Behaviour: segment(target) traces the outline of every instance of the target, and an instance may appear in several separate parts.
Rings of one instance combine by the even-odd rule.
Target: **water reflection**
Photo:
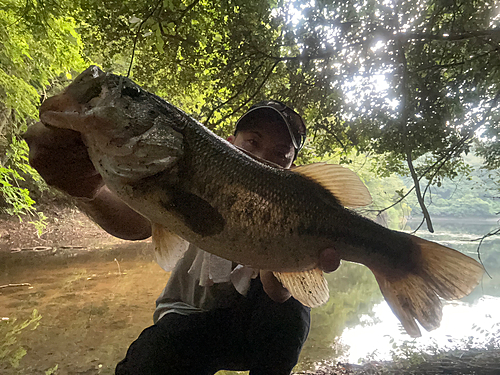
[[[330,298],[326,305],[312,310],[312,325],[309,337],[302,351],[299,369],[309,369],[315,364],[327,364],[335,361],[335,359],[346,355],[349,348],[338,339],[346,327],[353,327],[359,325],[363,315],[373,316],[373,307],[383,299],[373,275],[366,267],[351,263],[344,263],[336,272],[326,275],[330,290]]]
[[[8,375],[21,373],[32,374],[112,374],[116,363],[123,357],[128,346],[144,328],[151,324],[155,301],[169,277],[153,260],[150,244],[145,242],[116,246],[105,246],[96,250],[80,249],[32,255],[15,253],[0,257],[0,286],[19,284],[0,288],[0,373]],[[365,267],[345,262],[339,270],[327,276],[331,291],[331,298],[325,306],[312,310],[313,324],[309,338],[302,353],[298,370],[309,369],[319,364],[334,363],[339,360],[354,362],[377,351],[380,359],[388,358],[393,344],[397,345],[411,338],[404,333],[398,321],[384,302],[372,273]],[[486,340],[497,331],[500,324],[500,239],[493,237],[484,240],[480,255],[493,279],[485,276],[480,286],[469,296],[458,302],[445,304],[442,327],[431,333],[423,332],[423,337],[412,342],[423,347],[434,343],[442,349],[472,335],[478,340]],[[443,243],[477,258],[477,242],[469,242],[483,235],[495,226],[495,222],[487,225],[436,223],[436,234],[418,232],[422,237]],[[16,356],[20,356],[19,367],[14,369],[10,361]],[[40,319],[20,329],[24,323],[39,318]],[[1,339],[10,337],[10,344]]]
[[[123,357],[128,346],[146,326],[151,325],[155,299],[166,283],[168,276],[152,259],[143,255],[148,244],[138,243],[121,249],[117,248],[86,254],[80,257],[38,258],[37,263],[19,258],[3,259],[0,285],[28,283],[32,286],[7,287],[0,289],[0,332],[4,335],[11,333],[16,325],[29,320],[35,308],[41,317],[38,327],[34,330],[29,326],[14,335],[14,342],[10,344],[11,349],[25,348],[26,352],[17,369],[12,367],[9,356],[0,357],[0,374],[44,374],[57,366],[57,374],[113,374],[116,363]]]
[[[422,331],[422,337],[418,339],[412,339],[404,333],[395,317],[386,303],[382,303],[374,307],[372,316],[363,316],[361,325],[347,329],[343,332],[341,340],[349,349],[344,358],[351,363],[357,363],[361,358],[374,357],[381,360],[390,360],[392,350],[397,354],[396,348],[402,345],[425,349],[429,347],[444,350],[462,347],[465,343],[479,345],[497,339],[500,322],[500,299],[496,297],[486,296],[480,298],[472,304],[460,301],[456,302],[446,303],[443,309],[443,320],[440,328],[432,332]],[[371,340],[366,340],[367,336]]]

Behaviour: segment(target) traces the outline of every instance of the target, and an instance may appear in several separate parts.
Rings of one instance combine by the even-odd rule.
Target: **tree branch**
[[[218,121],[213,125],[216,126],[225,120],[239,111],[251,101],[260,91],[263,86],[267,81],[270,76],[274,70],[274,69],[280,62],[281,61],[276,61],[272,66],[271,68],[253,94],[248,97],[243,103],[230,114],[223,116],[223,118]]]
[[[418,179],[420,181],[424,177],[432,170],[437,166],[437,170],[431,177],[424,191],[424,195],[437,173],[452,156],[468,141],[472,139],[472,134],[481,126],[485,123],[487,118],[497,103],[500,98],[500,90],[496,95],[494,99],[492,99],[491,104],[488,110],[479,123],[473,128],[471,132],[458,141],[456,144],[452,145],[448,151],[434,163],[426,169],[422,173]],[[380,210],[367,210],[373,212],[378,212],[378,215],[391,208],[403,201],[413,190],[415,187],[414,185],[408,192],[395,202],[391,205]],[[422,222],[418,228],[422,225],[423,221]]]
[[[438,172],[444,165],[456,152],[459,149],[471,138],[468,134],[455,144],[451,146],[449,150],[446,153],[430,166],[423,171],[418,179],[419,181],[423,178],[432,170],[437,166]],[[391,208],[403,201],[415,188],[414,185],[411,189],[399,199],[391,205],[380,210],[367,210],[373,212],[378,212],[378,215]],[[431,180],[436,176],[434,175]]]
[[[470,31],[462,33],[453,33],[445,35],[432,34],[420,33],[410,33],[406,34],[404,33],[398,34],[390,39],[399,39],[400,41],[421,40],[455,41],[464,40],[482,37],[500,37],[500,29],[496,28],[495,29]]]
[[[213,108],[211,110],[205,121],[206,124],[208,124],[215,111],[221,108],[225,105],[239,96],[244,89],[248,81],[254,77],[261,69],[263,65],[263,63],[261,63],[252,73],[248,75],[243,84],[241,84],[238,90],[235,94],[225,101]]]
[[[154,13],[163,2],[162,0],[159,0],[153,8],[153,9],[149,14],[139,25],[135,36],[133,45],[132,54],[127,74],[127,79],[130,75],[131,71],[135,54],[138,37],[140,32],[143,25],[149,18],[153,16]]]
[[[29,283],[8,283],[10,284],[0,285],[0,289],[3,289],[9,287],[17,287],[26,286],[31,287],[31,284]]]
[[[177,22],[181,21],[184,16],[197,5],[200,1],[201,0],[195,0],[183,10],[180,15],[175,21],[176,22]]]
[[[477,38],[497,48],[500,48],[497,44],[488,39],[484,40],[485,37],[494,38],[492,37],[500,38],[500,29],[496,28],[495,29],[470,31],[463,33],[452,33],[446,36],[437,34],[419,33],[400,33],[394,34],[385,30],[380,30],[383,35],[387,38],[387,41],[404,42],[415,40],[457,41]],[[273,60],[278,60],[283,62],[296,60],[300,61],[315,60],[324,60],[337,56],[338,50],[320,53],[315,55],[307,55],[303,54],[292,56],[275,56],[263,53],[262,56]],[[362,41],[343,46],[346,47],[362,44]]]
[[[196,47],[198,46],[196,43],[192,42],[187,39],[183,38],[178,34],[176,33],[175,35],[167,33],[164,29],[161,22],[158,22],[158,26],[160,30],[161,35],[164,37],[172,39],[178,41],[183,42],[192,46]]]
[[[341,140],[332,129],[325,126],[321,124],[319,124],[319,128],[324,130],[329,134],[334,137],[336,141],[340,144],[346,154],[348,153],[347,150],[347,148]]]
[[[463,65],[467,63],[489,55],[493,52],[498,52],[495,50],[491,50],[489,51],[479,55],[477,55],[470,59],[461,61],[460,62],[445,64],[438,64],[427,66],[422,67],[417,69],[413,71],[410,72],[412,73],[416,73],[427,70],[438,69],[443,69],[451,67]]]
[[[401,131],[405,148],[406,158],[407,164],[414,183],[416,196],[427,224],[428,230],[432,233],[434,232],[433,225],[420,190],[419,179],[414,168],[411,153],[412,152],[409,141],[409,134],[407,124],[409,117],[409,108],[407,103],[409,87],[408,86],[408,65],[406,60],[405,51],[403,46],[401,40],[397,39],[395,41],[396,55],[399,57],[402,68],[401,101],[402,111],[400,120],[401,124]],[[397,23],[397,16],[396,18],[396,27],[399,31],[399,26]],[[394,1],[394,9],[397,9],[397,5]]]

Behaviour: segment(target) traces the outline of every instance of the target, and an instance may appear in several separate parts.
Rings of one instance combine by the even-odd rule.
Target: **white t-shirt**
[[[225,308],[233,306],[249,290],[251,279],[258,275],[258,271],[232,262],[206,252],[193,245],[189,245],[188,249],[176,265],[165,288],[157,300],[154,318],[155,323],[167,313],[175,313],[186,315],[206,311],[217,308]]]

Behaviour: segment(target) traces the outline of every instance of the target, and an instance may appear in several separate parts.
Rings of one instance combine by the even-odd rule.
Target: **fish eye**
[[[125,85],[122,87],[121,94],[123,96],[128,96],[132,98],[138,97],[140,94],[140,90],[138,87],[134,86],[131,86]]]
[[[278,152],[277,154],[276,152],[276,156],[281,159],[283,160],[287,160],[287,156],[286,154],[282,152]]]

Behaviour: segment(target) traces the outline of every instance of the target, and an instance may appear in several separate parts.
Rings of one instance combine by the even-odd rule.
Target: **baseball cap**
[[[299,114],[283,103],[275,100],[265,100],[253,105],[237,122],[235,128],[235,134],[239,131],[252,126],[257,117],[264,116],[269,117],[274,115],[278,120],[282,120],[287,127],[290,134],[293,145],[295,149],[295,157],[304,145],[306,138],[307,130],[304,122],[302,118]]]

